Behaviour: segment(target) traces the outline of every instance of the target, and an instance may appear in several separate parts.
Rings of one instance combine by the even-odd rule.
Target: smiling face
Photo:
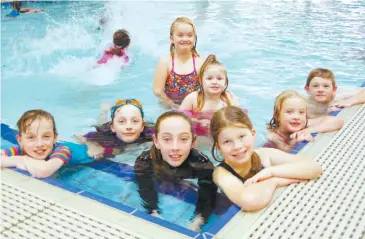
[[[225,161],[232,165],[239,165],[248,162],[251,158],[254,149],[255,135],[255,130],[251,130],[245,127],[240,127],[230,126],[222,129],[218,136],[217,147],[219,151],[223,157]]]
[[[51,119],[42,118],[38,118],[32,121],[25,129],[25,132],[21,132],[21,134],[17,135],[17,139],[18,143],[25,154],[35,159],[43,160],[47,158],[51,153],[55,144],[57,139],[57,135],[54,131],[54,127],[53,123]]]
[[[307,120],[306,113],[307,115],[307,104],[305,100],[299,97],[292,97],[284,100],[281,106],[278,123],[279,121],[279,131],[285,133],[292,133],[297,132],[305,128]]]
[[[126,104],[115,111],[113,121],[112,119],[111,128],[112,132],[114,132],[118,138],[124,142],[129,143],[135,142],[140,136],[144,129],[144,123],[142,117],[141,111],[135,106],[130,104]]]
[[[314,77],[310,82],[309,86],[306,86],[305,89],[306,91],[313,100],[319,103],[327,103],[331,102],[334,98],[336,93],[337,87],[333,85],[333,83],[331,80],[320,77]]]
[[[174,116],[164,119],[160,122],[158,134],[153,136],[153,140],[156,148],[160,150],[163,160],[173,167],[178,167],[186,160],[190,153],[194,141],[194,137],[191,131],[191,126],[188,121],[181,117]]]
[[[170,37],[171,43],[174,44],[176,50],[180,52],[191,51],[195,44],[196,39],[195,37],[195,33],[193,28],[190,24],[184,23],[178,22],[180,23],[175,23],[174,26],[173,31]]]
[[[203,76],[202,85],[204,92],[204,93],[212,95],[220,95],[224,91],[227,86],[227,83],[226,70],[223,66],[214,64],[212,65],[207,67],[204,72]]]

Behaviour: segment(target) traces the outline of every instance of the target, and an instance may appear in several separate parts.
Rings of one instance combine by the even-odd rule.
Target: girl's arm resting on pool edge
[[[61,167],[64,163],[61,159],[53,158],[47,161],[43,160],[38,160],[31,158],[27,156],[2,156],[1,159],[1,167],[4,168],[11,167],[15,167],[19,169],[27,171],[33,176],[38,178],[42,178],[47,177],[51,175]]]
[[[46,161],[44,160],[38,160],[27,156],[23,156],[24,158],[23,162],[25,166],[27,171],[34,177],[41,178],[45,178],[50,176],[63,166],[65,163],[62,159],[54,157]]]
[[[333,116],[325,116],[321,117],[312,119],[308,119],[308,124],[306,129],[303,129],[308,131],[311,133],[322,133],[335,131],[341,128],[342,128],[343,124],[344,124],[343,120],[337,117]]]
[[[263,164],[267,166],[258,173],[251,178],[247,180],[253,183],[272,177],[286,178],[297,179],[305,179],[303,180],[313,179],[319,177],[322,173],[322,167],[316,162],[310,158],[300,155],[296,155],[287,153],[277,149],[269,148],[263,148],[256,150],[259,154]]]
[[[24,156],[7,156],[2,150],[1,153],[1,157],[0,164],[1,168],[5,168],[16,167],[18,168],[18,164],[21,167],[20,165],[22,165],[22,158],[20,158]],[[21,169],[25,168],[23,167],[24,168],[19,168]]]
[[[258,183],[255,183],[245,186],[240,180],[224,169],[219,167],[214,170],[213,177],[214,181],[218,186],[231,201],[237,205],[243,210],[248,211],[255,211],[263,208],[267,206],[270,202],[277,186],[275,178],[271,178]]]

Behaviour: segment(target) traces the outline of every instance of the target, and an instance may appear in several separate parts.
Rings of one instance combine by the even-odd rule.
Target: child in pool
[[[122,153],[126,148],[128,144],[135,143],[143,143],[152,141],[152,137],[154,124],[143,121],[144,115],[142,104],[138,100],[132,99],[124,99],[122,100],[117,100],[111,110],[111,121],[100,125],[96,127],[97,132],[90,132],[84,135],[76,135],[77,140],[81,143],[87,145],[87,155],[95,159],[105,158],[109,158]]]
[[[328,115],[328,113],[332,111],[336,111],[342,108],[365,103],[365,88],[358,89],[354,92],[349,92],[341,94],[336,95],[337,87],[334,74],[331,70],[322,68],[318,68],[311,71],[308,76],[306,82],[305,89],[309,96],[308,101],[308,118],[314,118]]]
[[[20,13],[35,13],[44,12],[44,10],[42,9],[38,9],[22,8],[22,2],[20,1],[14,1],[11,3],[13,10],[13,11],[6,16],[12,16],[14,17],[20,15]]]
[[[218,110],[224,107],[233,105],[235,106],[239,106],[239,100],[232,93],[227,90],[228,84],[228,80],[227,71],[223,64],[216,60],[215,55],[211,54],[207,58],[201,68],[199,75],[200,91],[195,91],[186,96],[180,106],[180,110],[190,114],[193,119],[197,124],[195,130],[198,135],[205,135],[209,134],[209,125],[212,115]]]
[[[15,167],[27,171],[34,177],[42,178],[50,176],[65,164],[72,163],[80,163],[72,157],[71,149],[68,146],[61,143],[56,143],[57,137],[57,132],[54,117],[48,112],[41,110],[31,110],[24,113],[18,121],[17,123],[19,134],[16,136],[19,146],[15,146],[1,151],[1,167]]]
[[[161,57],[155,70],[153,88],[154,93],[161,101],[165,105],[177,109],[184,98],[190,93],[199,89],[199,84],[198,73],[200,68],[204,61],[199,55],[196,48],[197,38],[196,30],[191,20],[185,17],[178,17],[172,24],[170,30],[170,56]]]
[[[243,110],[234,106],[221,109],[214,114],[211,123],[211,131],[214,141],[212,152],[214,158],[221,163],[215,168],[213,175],[213,180],[232,202],[239,206],[242,210],[249,211],[254,211],[265,207],[270,203],[276,188],[289,185],[295,183],[302,182],[319,177],[322,172],[321,166],[314,161],[301,155],[294,155],[286,153],[277,149],[267,148],[254,149],[255,131],[250,120]],[[216,156],[217,149],[223,157],[223,161],[219,161]]]
[[[206,156],[192,148],[195,140],[191,121],[189,117],[183,113],[179,112],[166,112],[159,117],[156,123],[155,133],[153,136],[153,145],[151,150],[142,153],[137,159],[134,166],[135,170],[136,180],[139,190],[140,195],[144,202],[145,209],[152,215],[159,216],[160,210],[158,207],[158,192],[155,186],[155,182],[164,183],[169,183],[178,182],[184,179],[188,179],[197,178],[199,187],[194,219],[189,228],[196,231],[200,230],[201,225],[206,222],[214,207],[216,198],[217,188],[212,179],[213,165]]]
[[[339,130],[343,125],[343,120],[332,116],[326,116],[313,119],[307,119],[307,103],[305,97],[294,91],[289,91],[289,90],[281,93],[275,100],[273,117],[268,125],[268,131],[266,136],[269,141],[263,146],[277,148],[286,152],[290,152],[297,143],[303,141],[314,141],[310,133],[324,133]]]
[[[125,64],[129,62],[129,58],[126,51],[130,44],[130,40],[129,33],[125,30],[121,29],[123,30],[117,30],[113,35],[113,41],[114,45],[105,50],[103,56],[96,62],[99,64],[104,64],[108,62],[110,60],[116,57],[122,59],[124,64]]]

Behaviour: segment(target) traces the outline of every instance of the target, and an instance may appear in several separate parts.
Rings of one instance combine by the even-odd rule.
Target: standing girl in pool
[[[215,168],[213,176],[214,181],[230,200],[246,211],[255,211],[267,206],[270,202],[276,189],[294,183],[301,182],[319,177],[322,171],[321,166],[309,158],[299,155],[294,155],[286,153],[277,149],[267,148],[254,149],[255,137],[256,133],[248,116],[239,107],[231,106],[222,109],[216,112],[213,117],[211,123],[211,132],[213,137],[214,143],[212,150],[213,157],[218,161],[216,154],[216,148],[223,157],[223,161]]]
[[[326,116],[313,119],[308,119],[307,114],[307,102],[305,98],[295,91],[288,90],[281,93],[275,100],[273,117],[268,125],[268,131],[266,136],[269,141],[263,146],[277,148],[286,152],[290,152],[298,142],[305,141],[312,141],[314,140],[310,133],[322,133],[334,131],[339,129],[343,126],[343,121],[337,117],[330,116]]]
[[[198,125],[195,127],[196,133],[206,135],[209,130],[209,123],[212,116],[216,111],[224,107],[234,105],[239,107],[239,102],[237,98],[227,90],[228,84],[228,78],[227,71],[223,64],[218,61],[215,56],[211,54],[207,58],[201,68],[199,75],[200,90],[191,93],[185,97],[179,109],[189,114]]]
[[[158,193],[156,185],[163,185],[163,183],[177,183],[183,179],[192,179],[197,178],[199,187],[194,219],[189,228],[196,231],[200,230],[200,226],[206,222],[214,207],[216,198],[217,188],[212,179],[213,165],[206,156],[192,148],[195,140],[191,119],[183,113],[179,112],[166,112],[159,117],[156,123],[155,132],[153,139],[154,144],[150,150],[141,154],[135,162],[135,167],[136,180],[139,190],[140,195],[144,202],[144,206],[148,213],[156,216],[160,215],[161,211],[158,206]]]
[[[158,96],[162,102],[169,107],[178,108],[178,106],[188,94],[199,89],[199,84],[198,73],[200,68],[204,61],[199,55],[196,48],[197,38],[196,30],[191,20],[185,17],[178,17],[172,24],[170,30],[170,55],[160,59],[156,68],[154,76],[153,90],[156,96]]]

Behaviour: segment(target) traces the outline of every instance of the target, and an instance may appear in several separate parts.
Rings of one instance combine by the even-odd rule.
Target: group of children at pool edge
[[[65,164],[79,163],[88,163],[101,158],[107,158],[122,153],[126,146],[134,143],[153,142],[152,148],[139,156],[134,165],[139,192],[148,213],[161,217],[161,211],[158,205],[158,196],[155,182],[197,178],[199,187],[195,213],[190,228],[198,231],[207,220],[214,207],[218,186],[231,201],[247,211],[259,210],[269,204],[276,188],[317,178],[322,172],[321,166],[311,159],[304,156],[287,153],[300,141],[313,141],[311,133],[335,131],[342,127],[343,121],[336,117],[328,116],[328,109],[337,109],[365,102],[365,90],[360,90],[349,97],[333,102],[337,88],[333,72],[325,69],[316,69],[310,72],[305,87],[310,98],[305,98],[295,91],[285,91],[276,98],[274,106],[274,114],[268,125],[268,142],[264,148],[254,149],[255,137],[256,133],[246,111],[241,108],[238,100],[228,89],[228,78],[225,66],[210,54],[205,60],[199,56],[196,47],[196,28],[188,18],[180,17],[171,24],[170,35],[171,43],[169,56],[160,59],[155,72],[153,87],[154,92],[166,106],[179,110],[162,113],[155,124],[144,121],[144,111],[140,101],[133,99],[117,100],[111,110],[111,121],[97,126],[96,131],[77,137],[80,144],[65,142],[57,142],[57,131],[53,116],[44,110],[31,110],[23,114],[17,124],[19,131],[17,138],[19,147],[2,150],[1,167],[15,167],[27,171],[35,177],[48,177]],[[127,48],[130,43],[128,32],[124,30],[118,30],[114,35],[114,46],[106,51],[99,63],[103,64],[113,57],[123,57],[124,61],[128,61]],[[205,135],[211,133],[213,141],[211,153],[213,158],[221,163],[215,168],[207,156],[194,149],[196,134]],[[196,113],[204,113],[202,118],[196,117]]]

